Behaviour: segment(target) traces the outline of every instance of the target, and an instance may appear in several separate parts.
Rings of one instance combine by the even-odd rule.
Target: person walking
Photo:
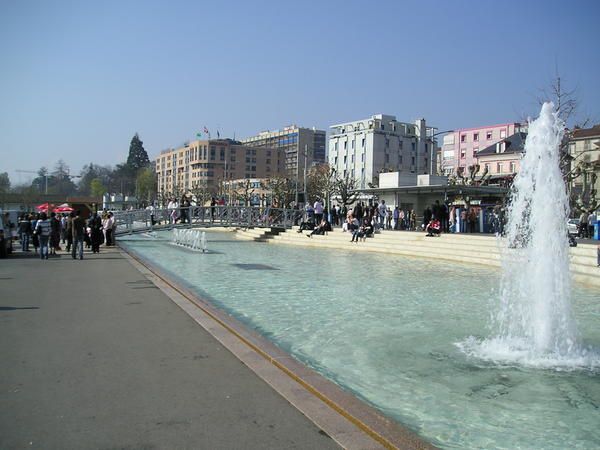
[[[70,227],[72,244],[71,251],[72,258],[76,259],[78,256],[81,261],[83,259],[84,239],[85,234],[86,230],[86,225],[85,221],[81,215],[80,209],[76,213],[74,218],[71,218],[71,225]]]
[[[60,220],[56,217],[56,213],[52,212],[50,216],[51,233],[50,236],[50,252],[52,255],[56,255],[56,251],[60,249]]]
[[[587,237],[588,225],[588,213],[584,210],[580,216],[580,220],[578,233],[578,237],[582,238],[586,238]]]
[[[21,246],[21,250],[24,252],[29,252],[29,242],[32,231],[31,227],[31,223],[28,218],[27,214],[23,214],[19,219],[18,225],[18,229]]]
[[[35,233],[38,236],[40,245],[40,258],[43,260],[48,260],[48,255],[49,249],[48,249],[51,232],[51,225],[46,213],[42,212],[39,219],[36,224]]]
[[[103,229],[102,222],[100,218],[96,212],[95,212],[92,217],[88,222],[88,225],[90,229],[91,248],[93,253],[99,253],[99,248],[102,243],[103,237]]]
[[[596,214],[593,210],[588,216],[588,238],[593,239],[594,237],[594,227],[597,221],[597,216]]]

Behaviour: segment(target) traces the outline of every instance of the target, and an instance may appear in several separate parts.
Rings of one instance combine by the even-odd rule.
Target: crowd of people
[[[94,253],[100,253],[100,245],[114,246],[115,241],[114,236],[117,225],[113,213],[105,210],[100,214],[96,212],[86,219],[82,216],[81,211],[74,211],[67,214],[58,214],[52,211],[49,216],[46,212],[34,213],[23,213],[18,219],[17,230],[23,252],[30,252],[32,247],[34,252],[39,255],[42,260],[46,260],[52,255],[56,255],[65,245],[65,250],[70,253],[73,259],[83,259],[84,246]]]

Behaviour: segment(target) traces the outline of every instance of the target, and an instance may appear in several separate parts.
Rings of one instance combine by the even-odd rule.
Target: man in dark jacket
[[[84,237],[86,229],[86,225],[85,220],[81,216],[81,212],[78,210],[75,217],[73,218],[71,223],[72,241],[72,258],[76,259],[78,255],[81,261],[83,258],[83,251]]]

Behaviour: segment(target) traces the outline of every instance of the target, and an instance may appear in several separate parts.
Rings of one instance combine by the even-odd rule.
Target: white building
[[[419,119],[414,124],[397,121],[395,116],[379,114],[366,119],[331,126],[329,141],[329,163],[341,176],[348,176],[357,180],[361,189],[378,184],[378,177],[381,172],[398,172],[402,174],[431,174],[432,158],[435,165],[435,150],[431,138],[434,134],[434,128],[426,127],[425,119]]]

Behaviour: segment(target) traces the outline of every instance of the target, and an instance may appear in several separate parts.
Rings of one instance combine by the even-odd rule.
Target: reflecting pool
[[[192,286],[200,296],[230,313],[306,364],[436,445],[445,448],[586,448],[600,448],[600,368],[592,362],[589,367],[567,370],[533,368],[481,360],[462,351],[460,347],[468,338],[481,339],[489,334],[489,316],[497,307],[499,273],[496,269],[388,255],[262,244],[234,239],[230,233],[207,232],[208,253],[193,252],[170,244],[173,235],[165,230],[154,235],[123,237],[120,242],[163,267],[165,271]],[[583,343],[595,351],[600,348],[600,302],[597,291],[575,285],[572,301]]]

